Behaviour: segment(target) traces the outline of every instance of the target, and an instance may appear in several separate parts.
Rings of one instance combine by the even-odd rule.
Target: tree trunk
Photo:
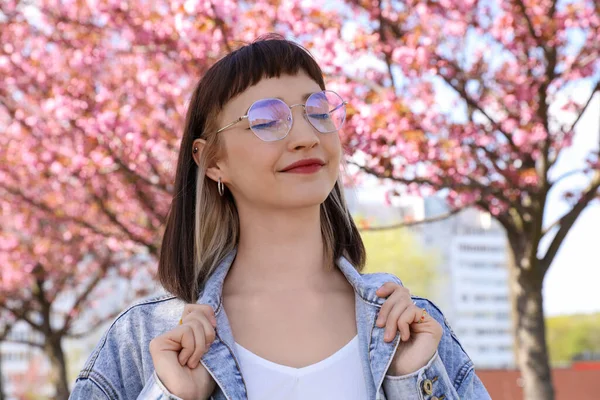
[[[46,341],[45,351],[50,360],[54,377],[54,383],[56,391],[55,400],[67,400],[70,394],[68,384],[66,364],[64,354],[62,347],[62,342],[60,337],[53,336],[47,336],[47,343]]]
[[[5,400],[4,387],[4,376],[2,372],[2,366],[3,362],[2,358],[2,354],[0,352],[0,400]]]
[[[523,391],[525,400],[554,400],[554,391],[546,342],[546,335],[543,305],[542,285],[544,276],[538,272],[537,257],[530,257],[529,251],[524,251],[521,237],[520,244],[511,239],[511,247],[513,251],[514,263],[510,268],[511,304],[513,316],[513,332],[516,348],[516,359],[524,384]],[[530,265],[533,258],[535,265]]]

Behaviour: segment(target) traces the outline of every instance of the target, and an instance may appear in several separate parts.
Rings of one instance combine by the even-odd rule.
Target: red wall
[[[557,368],[552,370],[554,387],[556,396],[554,400],[596,400],[600,399],[600,362],[579,362],[573,364],[571,368]],[[520,400],[523,398],[522,389],[519,385],[520,373],[515,370],[477,370],[477,374],[485,385],[493,400]]]

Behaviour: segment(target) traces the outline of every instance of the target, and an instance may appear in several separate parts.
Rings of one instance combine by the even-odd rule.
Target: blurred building
[[[473,360],[477,368],[511,368],[515,365],[511,325],[508,273],[509,253],[503,228],[489,214],[469,207],[459,213],[439,221],[416,225],[409,228],[426,248],[435,249],[441,256],[441,261],[437,268],[441,277],[433,289],[431,298],[442,310],[459,340]],[[444,201],[438,197],[401,196],[392,198],[389,205],[384,204],[384,188],[375,188],[369,191],[348,189],[346,193],[349,207],[352,213],[368,220],[374,226],[382,226],[427,219],[447,213],[448,209]]]
[[[23,341],[42,344],[43,339],[42,335],[37,332],[31,330],[28,324],[23,322],[18,322],[12,328],[5,341],[0,342],[0,379],[2,379],[2,388],[7,400],[16,400],[15,393],[22,393],[28,390],[35,382],[39,385],[36,389],[35,394],[49,396],[53,393],[51,386],[42,382],[37,382],[34,375],[48,371],[50,367],[49,363],[42,353],[41,349],[16,342]],[[33,395],[34,391],[29,394]]]

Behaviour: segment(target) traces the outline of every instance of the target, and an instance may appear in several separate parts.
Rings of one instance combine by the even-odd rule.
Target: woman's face
[[[261,141],[250,129],[246,119],[219,133],[225,152],[225,158],[217,162],[217,167],[209,168],[207,175],[214,180],[221,178],[233,195],[239,208],[243,205],[253,208],[285,208],[314,206],[322,203],[333,188],[338,177],[340,161],[342,153],[340,140],[337,132],[327,133],[320,133],[304,118],[304,107],[292,107],[293,124],[287,136],[283,139],[270,142]],[[256,85],[248,88],[242,93],[228,102],[218,117],[218,127],[223,127],[246,113],[249,107],[257,100],[270,97],[280,97],[288,106],[305,102],[305,94],[321,91],[320,86],[302,71],[297,76],[283,75],[278,78],[263,79]],[[291,164],[307,158],[321,159],[325,164],[314,173],[283,172],[282,170]]]

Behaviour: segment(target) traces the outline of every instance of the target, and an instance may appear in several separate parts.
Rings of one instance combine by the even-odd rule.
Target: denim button
[[[422,386],[423,392],[428,395],[431,395],[433,392],[433,385],[431,380],[427,379],[423,381]]]

